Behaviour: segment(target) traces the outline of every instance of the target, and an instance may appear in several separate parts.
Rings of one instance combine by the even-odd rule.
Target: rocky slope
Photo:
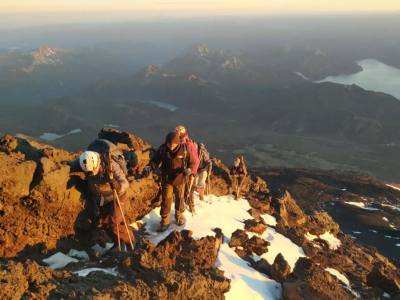
[[[146,227],[134,222],[138,239],[137,248],[131,253],[118,253],[111,251],[102,256],[91,248],[92,242],[87,233],[78,230],[79,216],[83,212],[86,188],[82,173],[72,170],[68,162],[79,155],[42,144],[30,139],[7,136],[0,139],[0,274],[0,298],[5,299],[33,298],[96,299],[222,299],[236,288],[234,278],[221,271],[220,250],[227,247],[233,250],[236,259],[250,265],[253,270],[276,281],[281,290],[278,298],[291,299],[380,299],[384,293],[394,298],[399,297],[400,277],[399,267],[373,248],[363,246],[344,233],[328,214],[319,208],[303,210],[303,201],[298,202],[282,186],[281,190],[271,189],[260,176],[247,181],[244,188],[249,207],[246,219],[240,220],[244,225],[231,234],[218,228],[223,224],[215,224],[214,233],[195,240],[189,230],[173,231],[164,239],[158,243],[151,242]],[[126,213],[131,223],[149,214],[159,203],[159,185],[156,173],[147,177],[132,180],[130,191],[130,207]],[[148,162],[150,145],[132,134],[109,130],[100,132],[99,136],[118,142],[120,147],[135,150],[139,157],[142,169]],[[283,254],[277,254],[272,262],[261,257],[273,249],[275,241],[267,241],[263,234],[270,231],[278,233],[291,240],[304,254],[294,262]],[[73,248],[87,251],[89,260],[75,262],[56,270],[50,269],[42,260],[60,251],[66,253]],[[212,178],[212,194],[219,196],[231,193],[231,179],[227,167],[217,161]],[[79,276],[79,270],[89,267],[108,268],[115,275],[92,271],[87,277]],[[342,282],[335,271],[345,275],[351,282],[351,286]],[[265,222],[265,216],[275,219],[275,223]]]

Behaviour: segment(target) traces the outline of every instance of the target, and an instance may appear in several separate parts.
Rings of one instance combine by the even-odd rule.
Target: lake
[[[329,76],[319,82],[331,82],[343,84],[355,84],[367,90],[377,91],[386,93],[392,95],[400,100],[400,69],[387,65],[375,59],[367,59],[356,62],[362,67],[362,71],[354,74],[334,76]]]

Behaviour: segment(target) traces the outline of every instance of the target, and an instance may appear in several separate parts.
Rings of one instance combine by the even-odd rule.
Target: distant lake
[[[348,75],[330,76],[318,82],[331,82],[350,85],[351,84],[355,84],[367,90],[377,91],[386,93],[392,95],[400,100],[400,69],[387,65],[375,59],[366,59],[357,62],[357,64],[361,66],[363,70],[360,72],[354,74]]]
[[[46,132],[42,134],[39,138],[46,141],[54,141],[58,139],[62,138],[68,135],[76,134],[81,132],[81,129],[75,129],[65,134],[59,134]]]

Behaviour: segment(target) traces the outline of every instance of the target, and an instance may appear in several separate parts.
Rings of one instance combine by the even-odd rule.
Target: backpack
[[[199,169],[203,169],[207,167],[207,165],[210,160],[209,153],[206,148],[204,144],[203,143],[199,143],[197,144],[198,148],[198,153],[199,165]]]
[[[128,177],[128,171],[127,162],[122,151],[118,149],[116,145],[109,141],[104,139],[96,139],[88,146],[88,150],[90,151],[94,151],[100,154],[102,161],[107,162],[109,158],[110,158],[119,165],[126,177],[127,175]]]

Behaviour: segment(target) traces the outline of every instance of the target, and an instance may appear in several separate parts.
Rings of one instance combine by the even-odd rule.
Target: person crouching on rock
[[[235,200],[239,199],[244,179],[246,178],[248,174],[246,166],[244,161],[244,157],[240,156],[235,158],[234,163],[230,170],[230,174],[234,177],[234,185],[233,185],[235,192]]]
[[[192,154],[187,147],[187,145],[180,142],[179,133],[175,132],[170,132],[167,136],[164,144],[160,146],[155,155],[152,162],[153,166],[160,168],[161,172],[162,192],[161,217],[159,232],[165,231],[169,227],[170,221],[170,213],[173,199],[175,196],[175,220],[177,225],[180,226],[184,224],[185,220],[183,215],[184,209],[184,202],[185,184],[187,179],[192,173],[194,162]]]
[[[79,158],[79,162],[81,169],[85,172],[89,190],[89,202],[95,218],[97,222],[98,227],[103,229],[114,238],[115,245],[120,245],[120,241],[132,249],[134,238],[132,231],[128,229],[124,221],[123,210],[124,212],[127,201],[127,191],[129,187],[128,181],[123,171],[118,163],[111,159],[108,163],[106,158],[102,158],[99,153],[92,151],[84,151]],[[116,190],[117,197],[114,192]]]

